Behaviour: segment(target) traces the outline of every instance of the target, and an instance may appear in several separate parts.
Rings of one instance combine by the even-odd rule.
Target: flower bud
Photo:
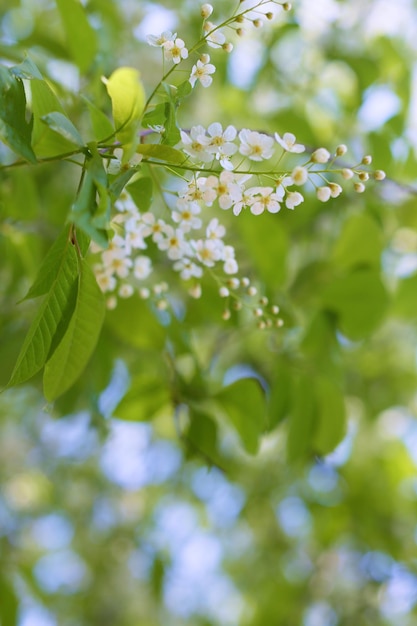
[[[358,176],[361,181],[365,182],[369,180],[369,175],[367,172],[361,171]]]
[[[253,24],[256,28],[260,28],[264,25],[263,24],[262,20],[258,19],[254,19],[256,20],[253,20]]]
[[[347,146],[343,144],[340,144],[336,149],[336,156],[341,157],[339,156],[344,156],[347,152]]]
[[[252,286],[249,286],[247,292],[249,296],[255,296],[257,294],[257,290],[256,287]]]
[[[329,186],[323,186],[318,188],[316,194],[317,194],[317,198],[322,202],[326,202],[330,199],[331,195],[331,190]]]
[[[377,170],[374,172],[374,176],[375,180],[380,181],[384,180],[386,176],[386,173],[382,170]]]
[[[354,187],[355,192],[359,193],[363,193],[365,190],[365,185],[362,183],[356,183],[355,182]]]
[[[210,55],[206,53],[204,53],[200,55],[200,61],[204,64],[208,64],[210,61]]]
[[[345,180],[348,180],[354,177],[354,172],[349,168],[344,168],[342,171],[342,175]]]
[[[296,166],[293,170],[291,174],[291,178],[292,178],[294,184],[298,186],[305,184],[308,178],[308,173],[307,169],[301,166]]]
[[[229,42],[227,42],[222,45],[222,49],[226,51],[228,53],[232,52],[233,48],[233,44]]]
[[[319,148],[312,153],[311,157],[311,161],[314,163],[324,164],[328,162],[331,156],[328,150],[324,148]]]
[[[365,155],[362,160],[362,164],[367,165],[371,164],[372,162],[372,156],[368,155]]]
[[[201,15],[203,19],[207,19],[213,12],[213,6],[210,4],[206,3],[201,6]]]
[[[272,314],[274,315],[278,315],[280,311],[280,309],[278,305],[273,305],[271,308]]]
[[[285,2],[282,6],[285,11],[290,11],[292,8],[292,4],[289,2]]]
[[[229,290],[227,287],[223,286],[221,288],[220,286],[219,293],[220,297],[225,298],[229,296],[230,294]]]
[[[331,192],[331,197],[334,198],[338,197],[342,192],[342,187],[336,183],[329,183],[329,187]]]
[[[230,319],[231,317],[231,313],[229,309],[225,309],[222,314],[222,319],[226,321]]]

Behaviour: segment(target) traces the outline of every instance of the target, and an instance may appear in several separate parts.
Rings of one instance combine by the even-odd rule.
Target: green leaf
[[[144,88],[140,78],[140,72],[134,68],[126,67],[120,67],[114,71],[108,79],[103,79],[112,102],[112,109],[113,117],[116,129],[116,136],[121,143],[124,149],[123,158],[123,163],[126,163],[134,153],[138,142],[138,133],[139,125],[143,112],[146,98]]]
[[[94,136],[97,142],[102,141],[105,139],[111,138],[115,133],[113,125],[106,115],[89,100],[85,97],[81,96],[82,100],[87,104],[89,111]]]
[[[312,444],[314,451],[321,455],[328,454],[338,445],[345,435],[346,431],[346,412],[344,400],[344,396],[336,385],[329,379],[322,377],[318,377],[315,381],[315,386],[317,405],[317,419]]]
[[[88,161],[82,185],[76,200],[73,205],[70,219],[89,237],[101,246],[106,248],[108,244],[107,229],[110,220],[111,200],[107,186],[107,174],[103,166],[102,160],[98,153],[89,148],[93,151],[93,158]]]
[[[41,119],[46,125],[65,139],[78,147],[83,147],[84,143],[82,138],[78,131],[72,123],[66,116],[59,112],[52,112],[41,117]]]
[[[266,407],[265,396],[258,380],[253,378],[245,378],[237,381],[226,387],[216,394],[215,398],[219,403],[227,416],[239,435],[245,449],[250,454],[257,454],[259,447],[260,438],[265,429],[266,421]]]
[[[36,157],[31,147],[31,141],[32,125],[26,121],[26,99],[24,89],[21,80],[5,67],[0,66],[0,139],[10,147],[15,152],[30,162],[35,163]]]
[[[79,0],[56,0],[57,5],[67,37],[67,45],[72,58],[82,72],[87,71],[91,65],[95,57],[97,50],[97,37],[87,18],[84,7]]]
[[[187,160],[187,156],[178,150],[175,149],[170,146],[158,144],[141,144],[137,146],[136,151],[137,152],[144,155],[144,156],[174,164],[183,164]]]
[[[135,180],[125,188],[132,197],[135,204],[141,212],[145,212],[149,210],[152,204],[153,194],[153,186],[152,179],[148,177],[142,177]]]
[[[369,270],[358,270],[335,280],[322,292],[322,302],[325,307],[338,315],[340,330],[349,338],[355,340],[365,337],[374,331],[382,321],[388,304],[388,296],[385,288],[381,281],[378,272]]]
[[[47,83],[44,80],[34,79],[30,82],[32,101],[32,108],[34,119],[32,138],[32,146],[38,157],[50,157],[74,151],[74,144],[66,139],[50,128],[45,123],[42,118],[51,113],[58,112],[65,116],[65,112],[57,97]]]
[[[34,78],[38,79],[43,80],[43,76],[35,64],[31,59],[27,57],[23,62],[16,66],[13,66],[10,70],[12,74],[21,79],[26,79],[30,80]]]
[[[91,356],[99,337],[104,318],[105,310],[104,296],[98,286],[92,270],[84,260],[79,261],[79,272],[77,298],[74,311],[66,331],[61,341],[56,348],[50,359],[46,362],[43,380],[45,397],[48,401],[52,401],[69,389],[83,372]]]
[[[380,264],[380,259],[383,247],[381,231],[377,224],[372,218],[365,214],[357,214],[351,216],[344,225],[342,232],[333,250],[333,262],[340,268],[344,270],[359,265],[367,265],[372,267],[379,268]]]
[[[316,414],[316,402],[313,384],[311,378],[305,374],[300,374],[294,381],[292,388],[292,408],[289,421],[287,441],[287,450],[288,460],[292,462],[300,460],[306,457],[311,448],[312,434],[313,436]]]
[[[51,288],[56,278],[56,271],[67,248],[70,230],[67,226],[59,235],[43,260],[36,277],[23,300],[25,300],[38,297],[47,293]]]
[[[166,108],[165,131],[163,134],[163,138],[162,143],[169,146],[173,146],[179,143],[181,139],[180,131],[177,125],[176,110],[176,106],[173,102],[168,102],[165,106]]]
[[[73,244],[68,240],[62,255],[56,259],[55,274],[52,284],[26,336],[8,385],[8,387],[21,383],[30,378],[43,367],[48,358],[53,342],[57,342],[64,333],[71,317],[74,306],[74,299],[78,270],[77,255]]]
[[[166,115],[167,110],[166,107],[166,102],[162,102],[146,113],[143,117],[142,122],[142,126],[145,128],[153,126],[161,126],[165,127]]]

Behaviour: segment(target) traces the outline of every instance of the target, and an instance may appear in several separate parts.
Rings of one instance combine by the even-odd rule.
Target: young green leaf
[[[143,85],[140,79],[140,74],[136,69],[128,67],[121,67],[114,71],[108,79],[103,79],[112,102],[112,109],[113,117],[116,129],[116,136],[121,143],[124,149],[123,162],[127,162],[134,153],[138,142],[137,132],[144,108],[146,99]]]
[[[105,310],[104,297],[98,286],[94,275],[91,269],[85,261],[81,259],[79,265],[78,287],[76,304],[65,334],[45,366],[43,381],[44,387],[44,395],[48,401],[54,400],[72,386],[87,365],[98,340],[104,318]]]
[[[76,291],[78,269],[77,254],[74,245],[68,240],[61,256],[57,260],[55,267],[55,276],[48,292],[27,334],[7,387],[21,383],[35,375],[45,364],[54,341],[58,341],[61,334],[64,334],[72,313],[75,302],[74,298]]]

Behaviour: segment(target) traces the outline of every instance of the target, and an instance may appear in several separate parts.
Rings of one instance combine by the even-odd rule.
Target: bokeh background
[[[230,219],[228,225],[243,265],[266,285],[267,294],[281,304],[286,325],[280,334],[262,334],[244,319],[225,324],[215,292],[185,306],[182,319],[171,324],[132,308],[109,317],[96,353],[79,385],[51,407],[45,404],[38,381],[0,394],[0,626],[257,626],[268,624],[283,626],[413,626],[417,618],[417,372],[416,368],[417,274],[416,148],[417,144],[417,3],[412,0],[294,0],[292,12],[277,11],[276,19],[258,30],[248,23],[243,38],[229,30],[233,53],[209,50],[217,69],[211,89],[197,89],[178,114],[183,128],[215,121],[268,132],[294,132],[308,147],[348,145],[347,165],[372,153],[375,167],[387,171],[388,179],[361,195],[347,191],[337,201],[321,204],[313,194],[297,209],[257,221]],[[86,123],[80,92],[108,112],[109,104],[100,78],[122,64],[138,68],[149,94],[161,74],[161,51],[146,44],[146,35],[173,30],[188,43],[198,39],[201,27],[198,1],[86,0],[83,4],[98,41],[95,65],[83,74],[71,59],[71,49],[54,2],[47,0],[3,0],[0,11],[0,57],[5,66],[21,62],[26,53],[38,64],[81,127]],[[68,163],[0,169],[0,299],[0,383],[6,384],[35,307],[31,302],[16,305],[32,281],[40,262],[66,218],[77,181]],[[304,413],[302,398],[310,394],[319,374],[341,386],[347,419],[346,436],[333,452],[318,458],[306,443],[303,460],[290,464],[285,446],[291,409]],[[261,379],[271,398],[269,425],[257,456],[246,455],[233,428],[224,420],[216,421],[200,407],[208,388],[238,380],[249,373]],[[161,364],[161,345],[173,345],[184,401],[199,402],[197,427],[187,411],[173,413]],[[120,418],[117,406],[134,378],[138,395],[128,408],[129,420]],[[236,6],[224,0],[214,3],[213,21],[220,24]],[[349,278],[367,273],[362,293],[350,290]],[[0,145],[1,163],[13,163],[13,154]],[[329,413],[340,405],[330,384]],[[289,399],[286,391],[295,377],[298,392]],[[180,68],[176,80],[183,81],[188,73]]]

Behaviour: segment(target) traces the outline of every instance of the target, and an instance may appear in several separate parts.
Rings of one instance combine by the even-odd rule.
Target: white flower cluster
[[[216,268],[220,265],[225,276],[235,275],[238,271],[234,248],[223,241],[226,231],[217,218],[212,218],[205,227],[200,216],[201,209],[196,197],[200,196],[198,186],[192,181],[179,194],[175,208],[167,219],[158,218],[151,212],[140,213],[129,194],[124,192],[115,205],[117,213],[112,222],[115,233],[107,249],[103,250],[96,246],[91,251],[100,255],[99,261],[94,266],[97,281],[102,291],[109,295],[108,304],[111,309],[117,304],[117,297],[128,298],[136,291],[144,298],[150,297],[151,293],[147,280],[154,270],[149,249],[154,246],[163,253],[184,281],[194,280],[189,292],[195,297],[201,296],[201,288],[198,282],[206,268]],[[161,293],[160,284],[152,293],[159,297]],[[158,299],[158,307],[165,308],[165,300]]]

